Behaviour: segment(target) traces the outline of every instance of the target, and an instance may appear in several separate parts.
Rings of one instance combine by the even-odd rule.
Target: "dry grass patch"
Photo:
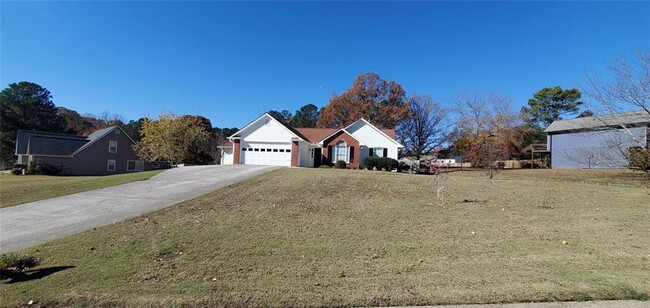
[[[645,172],[636,170],[622,169],[525,169],[518,169],[510,170],[506,169],[497,172],[496,178],[503,179],[521,179],[534,180],[538,179],[546,181],[571,182],[576,183],[585,183],[606,185],[629,186],[650,188],[650,181]],[[480,170],[474,170],[470,171],[459,171],[455,172],[457,176],[478,177],[483,177],[486,175]]]
[[[647,235],[650,212],[650,191],[643,187],[611,186],[550,180],[538,177],[510,179],[499,177],[491,181],[481,177],[450,175],[445,207],[435,205],[433,177],[363,171],[309,169],[281,169],[158,212],[32,248],[24,251],[42,259],[42,267],[75,266],[35,280],[0,285],[5,303],[21,304],[31,300],[44,304],[153,306],[182,304],[216,306],[368,306],[479,303],[606,299],[647,299],[650,294],[650,239]]]
[[[37,175],[19,176],[7,174],[0,175],[0,208],[66,195],[91,190],[103,188],[142,180],[146,180],[162,171],[158,170],[156,171],[150,171],[104,176],[43,176]]]

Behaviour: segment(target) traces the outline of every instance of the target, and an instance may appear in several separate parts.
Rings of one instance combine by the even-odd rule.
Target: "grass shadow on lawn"
[[[8,277],[8,280],[4,283],[11,284],[30,281],[34,280],[38,280],[58,272],[73,268],[76,266],[54,266],[52,267],[40,268],[17,273],[13,273],[9,272],[3,273],[3,277],[4,276]]]

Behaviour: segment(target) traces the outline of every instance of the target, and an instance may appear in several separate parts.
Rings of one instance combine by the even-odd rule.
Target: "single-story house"
[[[232,145],[222,147],[222,164],[244,164],[290,166],[303,167],[318,167],[323,164],[330,165],[339,160],[345,161],[348,168],[363,168],[363,159],[368,156],[389,157],[397,160],[399,149],[403,147],[396,139],[395,131],[391,129],[379,129],[364,119],[360,119],[343,128],[294,128],[277,120],[266,112],[239,131],[228,138]]]
[[[117,126],[112,126],[95,132],[88,136],[82,136],[23,130],[19,130],[17,134],[15,154],[17,158],[17,163],[28,166],[38,162],[50,165],[60,169],[61,175],[106,175],[140,171],[144,171],[144,162],[138,158],[132,147],[134,143],[133,139],[121,128]]]
[[[551,154],[551,168],[628,168],[626,153],[629,148],[634,147],[648,148],[650,144],[650,114],[645,111],[630,112],[555,121],[545,130],[547,134],[547,149]]]

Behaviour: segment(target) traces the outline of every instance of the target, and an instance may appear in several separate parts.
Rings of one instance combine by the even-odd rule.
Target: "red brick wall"
[[[298,141],[292,141],[291,152],[291,166],[298,166],[298,162],[299,152],[298,154],[299,149],[298,145]]]
[[[356,140],[346,133],[340,130],[338,133],[327,139],[323,142],[323,146],[322,153],[324,158],[322,162],[328,164],[331,160],[329,156],[329,146],[334,146],[341,140],[345,142],[350,148],[354,148],[354,155],[348,163],[347,167],[349,168],[358,169],[360,165],[360,148],[359,144]]]
[[[234,139],[233,141],[234,145],[233,150],[233,164],[240,164],[241,145],[239,139]]]

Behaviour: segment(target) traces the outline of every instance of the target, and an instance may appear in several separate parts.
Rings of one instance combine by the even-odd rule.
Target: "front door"
[[[322,160],[322,149],[320,148],[315,148],[314,151],[314,167],[317,168],[321,166]]]

